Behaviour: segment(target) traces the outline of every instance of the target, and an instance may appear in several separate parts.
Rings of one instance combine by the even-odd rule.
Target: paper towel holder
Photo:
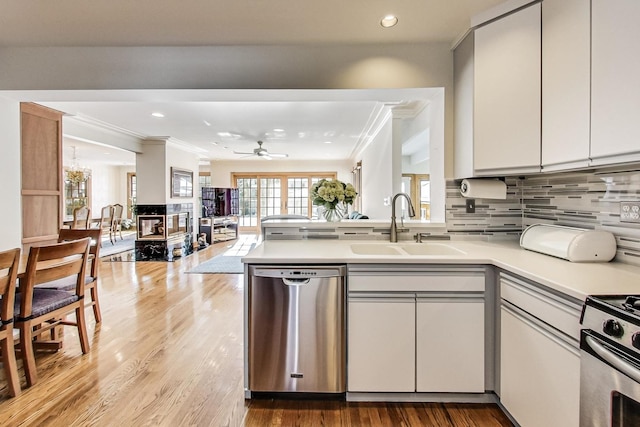
[[[507,186],[504,178],[494,177],[492,178],[488,177],[486,178],[466,178],[461,181],[459,190],[461,195],[466,198],[497,199],[507,199]]]

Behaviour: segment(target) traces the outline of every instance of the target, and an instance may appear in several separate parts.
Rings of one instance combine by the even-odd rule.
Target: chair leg
[[[37,370],[35,359],[33,344],[32,325],[27,321],[23,322],[20,322],[19,331],[20,329],[20,340],[19,347],[22,355],[23,363],[27,384],[30,387],[36,384],[38,379]]]
[[[86,324],[84,309],[84,304],[81,304],[75,311],[76,316],[76,320],[82,353],[86,355],[89,351],[89,342]]]
[[[15,355],[15,351],[12,331],[10,328],[6,338],[2,340],[0,347],[2,354],[2,360],[5,371],[5,376],[8,383],[8,391],[11,396],[15,397],[21,394],[21,390],[20,381],[18,375],[18,370]]]
[[[95,283],[90,289],[94,315],[96,323],[100,323],[102,319],[101,318],[101,314],[98,296],[97,283]]]

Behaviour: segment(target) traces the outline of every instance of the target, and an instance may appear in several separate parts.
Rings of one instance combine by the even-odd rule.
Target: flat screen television
[[[235,188],[203,187],[202,190],[202,217],[232,216],[239,215],[239,190]]]

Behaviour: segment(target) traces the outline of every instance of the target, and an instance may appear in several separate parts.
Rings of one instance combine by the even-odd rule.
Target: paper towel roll
[[[507,191],[506,183],[498,179],[463,179],[461,185],[460,191],[463,196],[469,198],[494,199],[506,199]]]

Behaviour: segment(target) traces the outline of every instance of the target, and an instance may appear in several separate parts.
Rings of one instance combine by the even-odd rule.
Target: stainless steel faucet
[[[393,197],[392,202],[392,214],[391,219],[390,238],[390,242],[397,242],[397,233],[400,231],[405,231],[402,216],[401,219],[401,229],[397,229],[396,218],[396,212],[395,214],[396,206],[396,201],[399,196],[403,197],[407,200],[408,204],[408,213],[409,217],[415,217],[415,211],[411,201],[410,196],[405,193],[398,193]]]

